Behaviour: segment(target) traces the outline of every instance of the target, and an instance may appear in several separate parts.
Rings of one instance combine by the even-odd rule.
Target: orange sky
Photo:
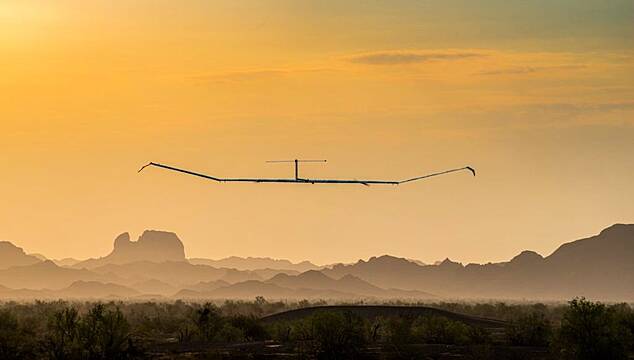
[[[562,242],[589,235],[615,222],[634,222],[634,32],[634,5],[629,1],[489,1],[478,5],[466,0],[424,2],[411,0],[359,2],[325,1],[96,1],[8,1],[0,4],[0,238],[51,257],[92,257],[107,254],[117,233],[158,229],[176,231],[185,243],[188,256],[217,258],[231,255],[279,257],[323,263],[354,260],[387,253],[430,262],[447,257],[467,263],[506,260],[525,248],[548,254]],[[248,184],[217,184],[154,169],[137,175],[136,169],[151,160],[222,176],[293,176],[291,167],[264,164],[265,159],[328,158],[328,165],[312,164],[301,168],[310,177],[398,179],[469,164],[479,169],[478,178],[459,173],[401,187],[323,186]]]

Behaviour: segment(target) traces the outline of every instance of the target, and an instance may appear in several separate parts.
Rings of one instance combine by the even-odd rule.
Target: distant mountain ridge
[[[304,272],[310,270],[318,270],[320,267],[308,261],[303,261],[299,263],[292,263],[291,261],[283,259],[275,259],[264,257],[242,257],[233,256],[217,260],[201,258],[190,258],[189,262],[193,264],[207,265],[217,267],[233,268],[241,270],[275,269],[280,270],[292,270],[300,272]]]
[[[41,259],[36,256],[32,255],[27,255],[22,248],[16,246],[10,242],[6,241],[0,241],[0,269],[6,269],[15,266],[31,265],[37,263],[41,262]]]
[[[265,282],[292,289],[306,289],[329,290],[353,294],[360,297],[397,298],[408,298],[429,299],[435,297],[431,294],[420,291],[408,291],[388,288],[388,289],[381,288],[352,275],[346,275],[338,279],[334,279],[319,271],[311,270],[295,276],[283,274],[279,274]]]
[[[340,278],[347,275],[353,275],[380,287],[393,286],[403,289],[422,290],[446,297],[491,298],[536,299],[564,299],[576,296],[586,296],[600,299],[627,300],[634,300],[634,225],[616,224],[591,237],[563,244],[549,256],[545,257],[531,251],[525,251],[506,263],[472,264],[465,266],[447,259],[437,265],[421,266],[403,259],[389,256],[374,257],[366,261],[361,260],[353,265],[338,265],[322,271],[327,275],[334,278]]]
[[[446,259],[433,265],[426,265],[417,261],[386,255],[375,257],[349,264],[337,264],[322,268],[308,262],[294,264],[290,261],[265,258],[229,258],[220,260],[186,259],[183,244],[173,232],[147,231],[134,243],[126,232],[116,238],[113,251],[105,257],[86,260],[72,265],[60,266],[49,260],[44,261],[7,242],[0,243],[0,298],[78,297],[121,297],[138,298],[149,297],[217,299],[226,298],[248,298],[262,295],[269,298],[388,299],[428,299],[434,296],[439,298],[561,300],[579,296],[612,301],[634,301],[634,225],[616,224],[603,230],[597,235],[563,244],[548,256],[544,257],[533,251],[525,250],[507,262],[465,265]],[[68,259],[63,263],[72,264],[76,260]],[[216,267],[209,264],[228,266]]]
[[[85,269],[72,269],[60,267],[48,260],[43,262],[38,262],[34,264],[13,267],[6,269],[0,270],[0,284],[6,287],[14,289],[26,288],[31,289],[58,289],[66,287],[76,281],[120,282],[122,279],[112,274],[98,274]]]

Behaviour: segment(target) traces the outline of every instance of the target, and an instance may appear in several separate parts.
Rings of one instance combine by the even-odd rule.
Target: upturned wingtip
[[[151,162],[141,167],[138,171],[138,173],[139,173],[147,167],[152,165],[153,163]]]

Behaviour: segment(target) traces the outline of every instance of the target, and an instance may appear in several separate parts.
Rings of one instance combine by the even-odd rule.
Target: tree
[[[196,311],[195,325],[201,338],[211,342],[223,325],[222,320],[219,309],[214,305],[210,303],[205,303],[202,307]]]
[[[564,314],[559,333],[558,342],[560,357],[583,360],[606,359],[627,359],[627,348],[631,335],[628,329],[616,318],[614,310],[601,303],[588,301],[583,298],[571,300],[568,308]]]

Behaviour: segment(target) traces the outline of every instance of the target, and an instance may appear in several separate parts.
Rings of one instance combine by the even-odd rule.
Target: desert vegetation
[[[477,326],[441,315],[417,316],[363,316],[336,306],[316,309],[304,315],[277,321],[267,320],[267,315],[300,308],[312,308],[325,302],[270,302],[260,297],[253,301],[228,301],[216,303],[161,302],[34,302],[26,303],[8,302],[0,305],[0,359],[121,359],[197,357],[201,358],[244,357],[265,353],[273,357],[283,354],[295,358],[336,359],[361,358],[413,358],[424,353],[439,359],[450,354],[467,358],[586,359],[627,359],[634,352],[634,310],[627,304],[603,304],[579,298],[564,304],[446,303],[426,304],[432,308],[446,310],[479,319],[484,317],[502,320],[500,327]]]

